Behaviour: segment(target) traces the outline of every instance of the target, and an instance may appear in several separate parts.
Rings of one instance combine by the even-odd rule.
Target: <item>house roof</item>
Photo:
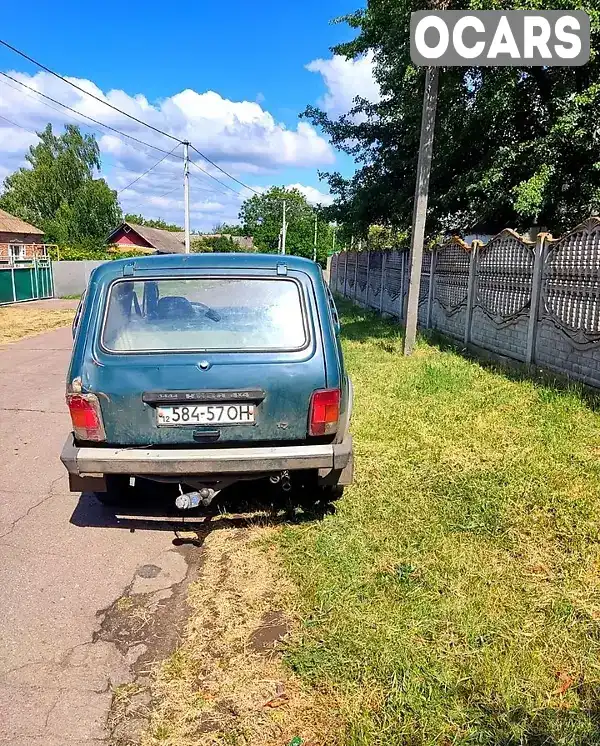
[[[0,232],[7,232],[31,234],[43,235],[43,231],[32,225],[8,213],[1,209],[0,210]]]
[[[183,235],[179,232],[173,232],[161,229],[153,228],[132,223],[123,222],[112,232],[108,238],[109,243],[118,231],[126,227],[135,232],[149,244],[159,253],[184,253],[186,249],[180,236]]]

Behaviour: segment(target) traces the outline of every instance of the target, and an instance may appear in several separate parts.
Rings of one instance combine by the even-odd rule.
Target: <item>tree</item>
[[[197,253],[215,252],[218,253],[242,253],[246,250],[233,240],[230,236],[221,235],[219,236],[199,236],[194,238],[191,242],[191,251]]]
[[[43,229],[47,242],[84,247],[103,247],[107,236],[121,218],[121,212],[115,191],[111,190],[103,179],[94,178],[94,174],[100,167],[100,153],[94,135],[81,133],[78,126],[66,125],[63,134],[56,136],[49,123],[43,132],[38,133],[39,143],[30,147],[26,159],[31,168],[21,168],[4,180],[4,192],[0,198],[0,207]]]
[[[586,9],[592,17],[592,60],[583,67],[542,68],[520,67],[476,68],[445,68],[441,74],[428,215],[428,232],[496,231],[508,225],[525,228],[538,223],[558,232],[586,217],[600,205],[600,125],[596,114],[600,103],[599,51],[600,45],[600,0],[592,0],[584,6],[579,0],[572,0],[568,7]],[[351,226],[355,235],[366,235],[370,224],[389,225],[404,233],[411,223],[424,77],[424,70],[415,68],[410,61],[410,12],[432,8],[426,0],[369,0],[366,8],[343,19],[359,32],[354,41],[336,46],[333,51],[351,58],[374,51],[375,75],[381,90],[381,100],[374,104],[357,98],[353,110],[335,121],[317,108],[308,107],[304,115],[326,131],[334,145],[353,156],[360,167],[352,178],[344,179],[339,173],[324,174],[336,199],[330,215]],[[497,9],[495,2],[449,0],[443,9]],[[527,9],[548,8],[541,0],[527,2]]]
[[[212,232],[212,234],[221,234],[237,236],[243,236],[244,234],[243,229],[241,225],[234,224],[230,224],[223,222],[214,225]]]
[[[272,187],[268,192],[248,198],[242,205],[239,216],[242,226],[244,235],[253,237],[256,250],[268,253],[277,253],[279,244],[279,237],[282,226],[283,208],[283,200],[286,200],[286,218],[287,224],[286,249],[287,253],[312,258],[313,254],[315,210],[311,207],[304,196],[296,189],[287,189],[283,187]],[[326,260],[327,253],[332,241],[332,228],[324,217],[319,226],[317,249],[318,260],[322,263]]]
[[[183,232],[184,228],[174,224],[170,224],[160,218],[154,219],[148,219],[139,214],[128,213],[124,217],[124,221],[130,223],[148,227],[156,228],[173,232]]]

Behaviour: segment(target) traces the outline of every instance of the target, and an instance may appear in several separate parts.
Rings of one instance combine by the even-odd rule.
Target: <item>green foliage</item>
[[[55,135],[49,123],[43,132],[38,133],[39,141],[37,145],[31,146],[26,158],[30,168],[22,168],[7,177],[4,182],[4,192],[0,198],[0,207],[43,229],[47,242],[84,247],[89,250],[102,248],[110,231],[121,220],[121,212],[115,192],[110,189],[104,180],[94,178],[94,174],[100,167],[100,157],[98,145],[93,135],[81,133],[79,127],[67,124],[62,135]]]
[[[600,206],[600,124],[597,114],[600,103],[600,0],[572,0],[564,7],[587,10],[591,17],[591,61],[583,67],[547,67],[448,68],[441,70],[427,228],[429,233],[460,233],[477,229],[494,233],[507,225],[526,229],[535,221],[557,233],[575,224]],[[381,88],[382,100],[375,105],[357,98],[353,111],[334,121],[316,107],[308,107],[304,115],[328,134],[333,144],[356,159],[360,168],[349,180],[336,173],[326,174],[336,201],[330,217],[350,226],[354,235],[365,235],[370,224],[390,225],[405,230],[411,226],[425,69],[415,69],[410,60],[410,13],[431,8],[427,0],[369,0],[366,8],[343,19],[359,33],[353,41],[336,46],[334,52],[351,58],[372,50],[375,55],[375,75]],[[443,9],[498,9],[497,0],[449,1]],[[533,0],[510,7],[544,10],[551,6],[541,0]]]
[[[134,250],[128,251],[110,250],[106,248],[87,248],[84,246],[61,246],[59,247],[53,246],[49,248],[49,255],[52,260],[71,261],[94,260],[114,260],[126,258],[130,258],[147,255],[143,252]]]
[[[287,222],[286,253],[311,258],[313,257],[315,212],[306,199],[298,190],[281,187],[272,187],[268,192],[248,198],[242,205],[239,216],[242,226],[244,235],[253,237],[256,250],[265,253],[277,253],[282,222],[283,200],[286,200],[286,218]],[[326,260],[327,254],[332,245],[332,229],[326,216],[323,212],[318,222],[317,241],[317,259],[322,265]]]
[[[531,178],[518,184],[513,190],[515,210],[520,215],[532,219],[534,224],[538,222],[538,217],[543,208],[545,198],[549,182],[554,172],[553,167],[543,164],[538,172],[534,174]]]
[[[223,236],[200,236],[192,240],[190,246],[192,252],[199,253],[213,252],[216,253],[244,253],[244,248],[240,246],[229,236],[221,235]]]
[[[368,227],[367,246],[369,250],[393,249],[406,248],[408,244],[408,231],[403,231],[395,230],[387,226],[377,225],[372,225]]]
[[[234,236],[245,236],[242,225],[237,224],[231,224],[223,222],[215,225],[212,231],[213,234],[222,234]]]
[[[140,214],[135,214],[129,213],[124,216],[123,220],[126,222],[148,227],[161,229],[173,232],[181,232],[185,229],[175,224],[170,224],[159,218],[157,219],[148,219]]]

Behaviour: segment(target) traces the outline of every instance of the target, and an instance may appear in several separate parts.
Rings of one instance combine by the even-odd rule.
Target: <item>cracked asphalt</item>
[[[107,722],[114,687],[133,680],[135,660],[144,652],[142,644],[126,650],[99,635],[106,611],[127,591],[131,593],[166,593],[184,580],[189,569],[184,554],[173,546],[173,532],[148,527],[130,531],[90,496],[69,493],[67,475],[58,457],[70,425],[64,402],[65,376],[71,349],[70,329],[64,328],[0,347],[0,743],[16,746],[84,746],[108,743]],[[147,566],[156,568],[148,579]]]

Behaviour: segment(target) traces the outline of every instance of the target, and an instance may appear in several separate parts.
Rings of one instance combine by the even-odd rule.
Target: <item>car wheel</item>
[[[105,477],[106,485],[106,492],[96,492],[95,495],[97,500],[104,505],[112,507],[120,505],[126,502],[131,496],[131,488],[129,485],[129,477],[118,475],[108,475]]]

